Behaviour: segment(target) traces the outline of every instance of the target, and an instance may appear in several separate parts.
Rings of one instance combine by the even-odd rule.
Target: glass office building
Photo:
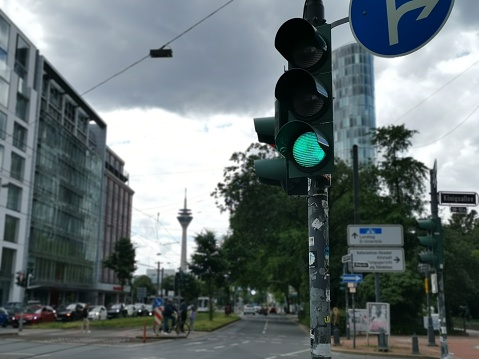
[[[358,145],[358,155],[360,163],[375,162],[375,149],[371,143],[370,130],[376,128],[374,82],[374,75],[373,56],[356,43],[352,43],[336,49],[332,54],[334,101],[334,128],[335,156],[349,163],[352,163],[352,151],[353,145]]]

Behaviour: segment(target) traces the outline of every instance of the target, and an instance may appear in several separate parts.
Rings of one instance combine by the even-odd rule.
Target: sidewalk
[[[410,356],[413,358],[441,358],[440,336],[436,335],[435,340],[436,346],[428,346],[428,340],[427,336],[418,336],[418,344],[419,354],[413,354],[413,340],[412,336],[393,336],[389,338],[389,347],[387,351],[378,351],[378,339],[376,335],[369,335],[369,346],[367,336],[363,336],[351,337],[349,340],[343,337],[340,338],[340,344],[335,346],[332,340],[332,352],[342,352],[372,354],[388,356]],[[452,359],[474,359],[479,358],[479,332],[470,330],[465,336],[447,335],[448,351]]]

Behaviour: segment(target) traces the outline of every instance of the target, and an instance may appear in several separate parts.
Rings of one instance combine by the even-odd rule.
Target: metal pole
[[[349,288],[347,287],[345,287],[345,298],[346,316],[345,314],[346,320],[346,337],[349,341],[350,337],[350,333],[349,314]],[[343,266],[343,274],[346,274],[347,270],[347,263],[344,263]]]
[[[160,291],[160,261],[158,261],[157,264],[157,284],[156,289],[157,287],[157,292],[156,294],[158,295]]]
[[[435,342],[435,338],[431,313],[431,308],[430,291],[429,280],[430,282],[429,274],[430,276],[429,270],[426,270],[425,276],[426,286],[427,305],[428,317],[428,325],[427,329],[428,335],[428,346],[438,346]]]
[[[308,203],[308,223],[309,245],[309,270],[310,292],[310,328],[311,350],[311,358],[331,358],[331,326],[330,293],[329,254],[329,225],[328,220],[329,214],[327,190],[318,179],[313,178],[309,180]]]
[[[441,262],[436,269],[438,284],[438,299],[439,323],[441,354],[441,359],[448,359],[450,358],[448,350],[447,339],[446,313],[445,306],[444,277],[444,266]],[[431,213],[433,219],[438,219],[438,204],[437,181],[437,163],[435,159],[433,169],[430,170],[431,205]]]

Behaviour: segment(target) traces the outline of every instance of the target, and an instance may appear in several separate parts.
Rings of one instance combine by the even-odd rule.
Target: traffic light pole
[[[448,350],[447,339],[446,313],[445,306],[444,277],[444,263],[440,262],[436,267],[438,283],[438,300],[439,322],[440,341],[441,353],[441,359],[448,359],[450,358]],[[438,203],[437,180],[437,164],[435,160],[433,168],[430,172],[431,206],[432,219],[438,219]]]
[[[324,359],[331,358],[331,327],[330,294],[329,251],[329,221],[328,194],[323,181],[317,178],[309,178],[308,201],[308,224],[309,246],[309,271],[310,293],[310,326],[311,358]]]

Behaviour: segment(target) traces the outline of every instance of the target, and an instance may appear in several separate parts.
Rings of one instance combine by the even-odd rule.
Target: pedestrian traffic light
[[[286,191],[288,195],[307,195],[307,179],[299,178],[289,179],[288,172],[288,161],[283,155],[275,158],[256,160],[254,162],[255,171],[258,178],[261,183],[269,185],[280,186]],[[254,118],[254,124],[258,137],[258,141],[269,145],[275,148],[275,138],[279,129],[287,120],[287,112],[286,108],[282,111],[277,100],[275,103],[275,117]]]
[[[417,224],[420,229],[427,232],[427,236],[417,236],[420,245],[425,247],[428,249],[418,255],[418,259],[420,263],[428,264],[434,268],[442,268],[443,264],[443,249],[441,233],[441,222],[440,218],[433,218],[429,219],[418,219]]]
[[[332,100],[331,45],[331,24],[325,24],[314,28],[306,19],[295,18],[287,21],[281,26],[276,35],[275,42],[275,47],[288,62],[288,70],[278,80],[275,90],[275,95],[280,107],[286,107],[287,114],[275,138],[275,144],[277,151],[285,157],[292,165],[288,167],[288,178],[309,177],[315,177],[332,173],[334,166],[333,111]]]

